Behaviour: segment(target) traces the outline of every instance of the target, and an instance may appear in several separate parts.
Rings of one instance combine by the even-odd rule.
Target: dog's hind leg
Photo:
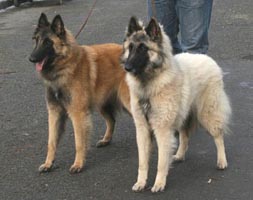
[[[202,117],[200,122],[203,126],[214,139],[215,144],[217,149],[217,165],[218,169],[224,169],[228,167],[226,156],[224,144],[224,132],[223,127],[222,120],[219,116],[211,115],[209,112],[204,118]]]
[[[207,130],[213,137],[217,150],[217,165],[218,169],[224,169],[228,167],[226,156],[224,144],[224,134],[227,130],[227,128],[229,120],[231,114],[231,110],[229,101],[225,93],[222,88],[216,87],[212,87],[214,88],[209,88],[203,96],[203,99],[199,102],[201,106],[200,110],[198,112],[198,118],[200,122]]]
[[[179,146],[176,153],[173,157],[173,160],[176,161],[184,161],[185,159],[185,154],[188,148],[189,137],[189,133],[188,130],[181,130],[179,133]]]
[[[179,132],[179,145],[178,149],[176,153],[173,157],[173,160],[176,161],[184,161],[185,159],[185,154],[188,149],[189,138],[191,133],[192,132],[196,129],[197,123],[196,123],[197,121],[195,112],[192,110],[189,115],[187,119],[185,121],[183,125],[183,126]]]
[[[224,169],[228,167],[228,165],[225,152],[224,139],[223,134],[219,134],[219,135],[214,137],[215,145],[216,143],[217,153],[217,165],[218,169]]]
[[[106,131],[104,135],[103,139],[99,140],[96,145],[98,147],[102,147],[107,146],[110,142],[112,138],[113,133],[115,125],[115,118],[114,107],[111,105],[105,105],[107,106],[103,106],[100,111],[101,114],[104,118],[106,122]]]
[[[213,136],[214,140],[217,150],[217,165],[218,169],[224,169],[228,167],[226,156],[224,142],[224,136],[222,127],[219,124],[218,126],[219,122],[218,123],[214,121],[205,121],[203,124],[203,126],[207,129],[209,134]]]

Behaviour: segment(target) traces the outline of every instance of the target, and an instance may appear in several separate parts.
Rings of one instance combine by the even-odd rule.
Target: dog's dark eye
[[[52,45],[52,41],[48,39],[45,39],[44,42],[44,44],[49,46]]]
[[[130,43],[129,46],[129,51],[131,52],[134,46],[133,43]]]
[[[141,43],[138,48],[141,52],[142,50],[142,52],[147,51],[147,46],[145,44]]]

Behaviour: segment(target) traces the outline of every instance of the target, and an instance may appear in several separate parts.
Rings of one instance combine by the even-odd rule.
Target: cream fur
[[[174,145],[174,133],[177,129],[181,134],[179,147],[174,159],[179,160],[183,160],[188,146],[188,136],[193,124],[189,129],[184,128],[184,123],[191,112],[193,113],[198,122],[213,136],[217,149],[217,164],[218,168],[223,169],[227,167],[227,163],[224,146],[223,135],[226,132],[231,112],[229,100],[224,90],[224,86],[222,78],[222,71],[215,61],[206,55],[183,53],[173,57],[171,53],[171,47],[169,39],[162,30],[163,40],[163,49],[167,50],[164,64],[158,70],[152,79],[144,86],[137,77],[133,76],[131,73],[127,73],[126,79],[130,89],[131,103],[131,108],[136,128],[137,139],[139,158],[139,163],[138,178],[136,183],[133,187],[134,192],[141,190],[145,187],[147,179],[149,155],[151,142],[151,129],[155,135],[158,146],[158,163],[156,180],[151,192],[156,192],[164,190],[166,183],[166,179],[172,158],[172,154]],[[151,107],[149,112],[148,122],[143,113],[143,109],[138,101],[142,99],[148,99]]]

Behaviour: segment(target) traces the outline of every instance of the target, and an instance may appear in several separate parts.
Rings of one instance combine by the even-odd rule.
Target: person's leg
[[[177,36],[179,31],[178,22],[178,18],[176,14],[175,3],[176,5],[176,0],[154,0],[155,4],[153,7],[152,2],[152,0],[147,0],[148,10],[148,19],[149,21],[151,17],[153,17],[157,18],[158,22],[163,25],[164,30],[169,37],[171,41],[173,48],[173,53],[176,54],[182,52],[181,47],[178,41],[178,37]]]
[[[179,20],[179,24],[181,37],[181,47],[184,52],[197,53],[201,53],[206,54],[208,50],[208,31],[210,23],[211,15],[213,0],[177,0],[176,8]]]

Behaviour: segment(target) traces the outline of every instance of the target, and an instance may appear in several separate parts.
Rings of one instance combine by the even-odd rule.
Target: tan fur
[[[54,42],[54,47],[56,52],[61,55],[54,63],[57,75],[61,76],[55,81],[48,80],[47,77],[42,76],[46,86],[56,90],[60,89],[67,92],[70,99],[69,104],[63,105],[53,102],[47,101],[49,125],[48,151],[46,160],[44,164],[40,166],[40,171],[47,171],[52,167],[59,138],[59,126],[64,126],[65,119],[63,116],[65,112],[72,122],[74,130],[76,153],[75,160],[69,172],[80,172],[84,165],[86,157],[90,132],[92,127],[91,116],[91,112],[93,108],[98,109],[106,120],[107,129],[104,138],[98,142],[98,146],[102,146],[108,144],[112,138],[115,120],[110,112],[103,108],[107,105],[114,106],[114,109],[120,109],[121,106],[130,112],[130,100],[128,88],[125,81],[125,73],[119,63],[119,58],[122,51],[122,46],[115,44],[106,44],[87,46],[81,46],[77,45],[72,35],[67,31],[67,37],[68,45],[62,47],[60,38],[55,36],[51,38]],[[59,120],[60,116],[64,118],[63,120]]]

